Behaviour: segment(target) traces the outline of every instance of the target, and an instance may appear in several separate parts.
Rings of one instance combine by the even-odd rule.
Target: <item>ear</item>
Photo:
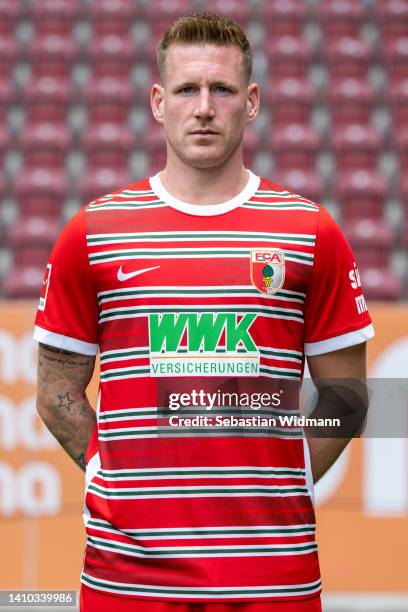
[[[150,100],[152,112],[155,119],[160,123],[164,122],[163,116],[164,108],[164,90],[162,86],[156,83],[152,86]]]
[[[251,122],[255,119],[257,115],[259,110],[260,98],[260,92],[258,84],[253,83],[247,87],[247,122]]]

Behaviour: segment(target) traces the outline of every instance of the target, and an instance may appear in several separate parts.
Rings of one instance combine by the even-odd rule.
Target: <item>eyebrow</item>
[[[238,91],[237,87],[231,83],[227,81],[218,80],[210,83],[210,88],[219,86],[227,88],[233,91]],[[171,88],[174,91],[181,89],[185,87],[201,87],[198,83],[194,81],[186,81],[175,85]]]

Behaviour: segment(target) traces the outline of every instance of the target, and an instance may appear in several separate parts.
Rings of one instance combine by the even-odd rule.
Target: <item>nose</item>
[[[194,114],[196,118],[207,118],[212,117],[215,115],[210,92],[208,89],[201,89],[198,97],[196,98],[197,102]]]

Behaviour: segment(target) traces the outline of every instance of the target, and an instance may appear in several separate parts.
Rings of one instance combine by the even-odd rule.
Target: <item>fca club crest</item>
[[[261,292],[267,294],[275,294],[283,285],[285,275],[284,252],[278,249],[251,249],[250,267],[251,279],[253,285]]]

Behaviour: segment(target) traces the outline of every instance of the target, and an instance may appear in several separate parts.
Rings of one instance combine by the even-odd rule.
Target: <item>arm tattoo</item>
[[[86,466],[86,452],[92,432],[96,422],[95,412],[90,405],[85,392],[93,373],[95,358],[44,345],[39,345],[38,374],[37,410],[48,428],[79,467],[84,470]]]

